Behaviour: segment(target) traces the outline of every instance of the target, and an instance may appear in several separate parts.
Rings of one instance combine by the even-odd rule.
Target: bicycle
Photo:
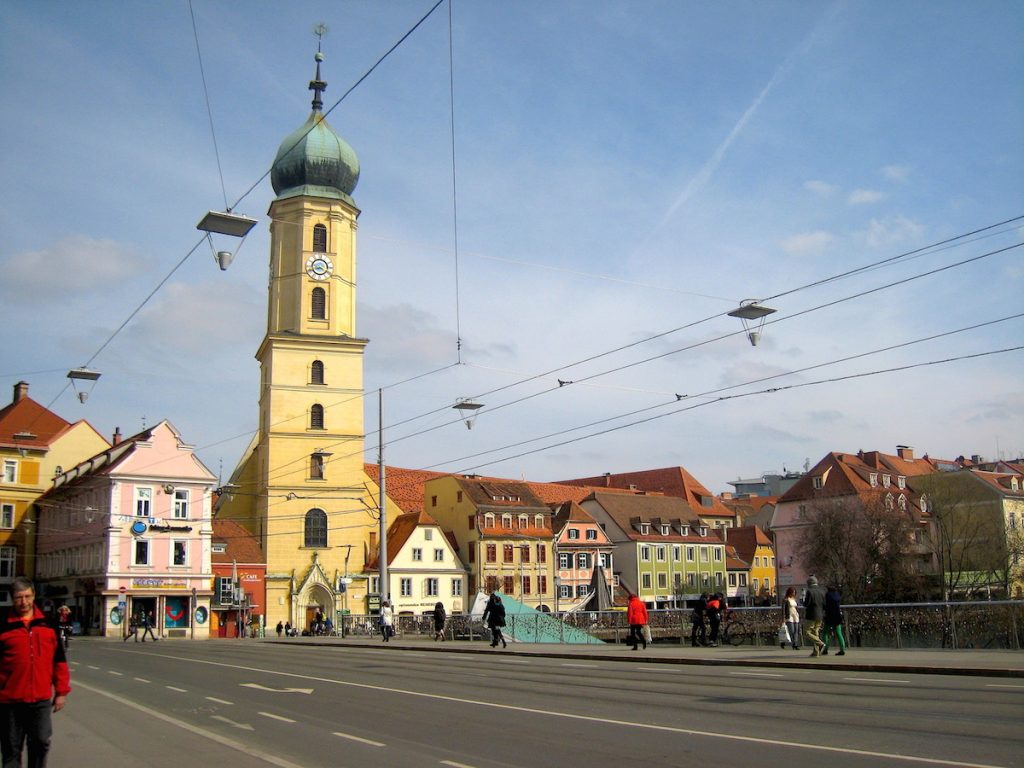
[[[725,615],[725,618],[721,625],[720,638],[722,644],[728,644],[734,646],[739,646],[752,637],[753,631],[744,622],[741,618],[734,618],[734,611],[728,610]]]

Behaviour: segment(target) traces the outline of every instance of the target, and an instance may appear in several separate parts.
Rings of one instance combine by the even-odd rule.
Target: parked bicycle
[[[722,644],[728,644],[734,646],[739,646],[745,642],[749,642],[753,643],[756,631],[753,627],[746,624],[742,617],[738,617],[735,612],[731,610],[727,610],[723,621],[721,627],[720,637]]]

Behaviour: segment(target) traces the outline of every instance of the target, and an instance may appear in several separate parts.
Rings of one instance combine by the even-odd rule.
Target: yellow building
[[[755,602],[771,602],[777,593],[777,582],[775,554],[771,539],[757,526],[751,525],[727,530],[727,540],[729,545],[735,547],[738,557],[749,565],[747,584],[749,597]]]
[[[72,424],[30,398],[28,382],[20,381],[14,387],[12,403],[0,410],[0,590],[19,574],[35,578],[35,514],[28,513],[34,503],[51,485],[56,474],[111,446],[88,422],[81,420]],[[8,600],[5,589],[0,604]]]
[[[554,574],[552,510],[536,496],[528,484],[514,481],[450,475],[427,481],[425,485],[425,509],[457,543],[459,556],[469,571],[467,605],[471,605],[474,593],[499,590],[530,607],[551,609],[554,604]]]
[[[276,196],[269,209],[271,242],[267,333],[256,354],[260,364],[259,429],[222,496],[217,517],[237,520],[258,535],[267,559],[265,620],[271,626],[282,620],[305,628],[318,609],[333,617],[344,605],[355,614],[367,611],[367,580],[354,579],[343,594],[339,580],[364,571],[369,533],[375,529],[376,487],[363,472],[363,355],[367,340],[356,336],[356,221],[360,212],[351,196],[358,180],[359,166],[355,153],[330,127],[322,114],[320,63],[322,56],[318,53],[312,112],[306,122],[281,143],[270,176]]]

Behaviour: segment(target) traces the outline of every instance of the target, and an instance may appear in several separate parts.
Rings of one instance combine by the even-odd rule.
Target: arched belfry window
[[[313,229],[313,251],[322,253],[327,252],[327,230],[324,224],[316,224]]]
[[[310,455],[310,471],[309,478],[315,480],[324,480],[324,454],[318,451]]]
[[[326,319],[326,292],[324,288],[320,287],[316,287],[312,289],[311,300],[311,315],[313,319]]]
[[[327,516],[324,510],[317,508],[313,508],[306,513],[304,525],[304,547],[327,548]]]
[[[324,373],[324,363],[319,360],[314,360],[311,365],[311,373],[310,378],[312,384],[325,384]]]
[[[320,404],[312,404],[310,411],[310,429],[324,429],[324,407]]]

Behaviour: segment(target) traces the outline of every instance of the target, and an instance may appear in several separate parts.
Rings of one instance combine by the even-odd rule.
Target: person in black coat
[[[438,601],[435,605],[433,612],[434,636],[435,641],[439,640],[444,641],[444,630],[446,618],[446,613],[442,602]]]
[[[698,637],[700,646],[707,646],[707,629],[705,620],[705,616],[707,604],[707,593],[702,594],[692,610],[691,617],[692,628],[691,633],[691,643],[693,647],[698,647]]]
[[[506,641],[502,633],[501,627],[505,626],[505,609],[498,594],[492,593],[485,608],[483,615],[483,619],[490,630],[492,635],[491,648],[497,647],[499,641],[504,649],[507,645]]]
[[[839,647],[838,656],[845,655],[846,643],[843,631],[843,615],[841,607],[841,593],[836,585],[830,585],[825,596],[824,627],[822,634],[822,638],[825,644],[822,654],[828,654],[829,639],[834,638]]]

